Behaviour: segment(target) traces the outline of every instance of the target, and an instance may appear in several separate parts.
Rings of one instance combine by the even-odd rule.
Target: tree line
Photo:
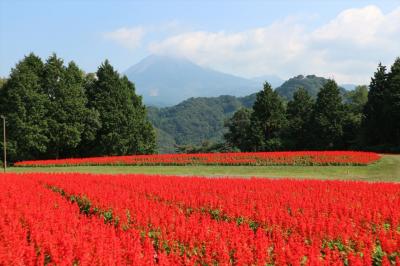
[[[286,103],[268,83],[264,84],[263,90],[257,93],[256,100],[251,109],[243,108],[236,112],[226,124],[228,131],[225,135],[226,142],[224,147],[229,146],[232,150],[251,151],[303,150],[319,150],[360,149],[382,151],[400,151],[400,58],[397,58],[388,72],[384,65],[379,65],[370,82],[369,89],[365,86],[359,86],[353,91],[347,93],[344,100],[338,86],[334,80],[330,80],[320,89],[315,100],[303,88],[299,88],[295,93],[292,100]]]
[[[8,142],[8,152],[10,161],[38,159],[155,153],[156,149],[155,133],[152,125],[147,118],[146,109],[140,96],[136,94],[134,84],[115,70],[107,60],[99,66],[97,72],[86,74],[73,62],[66,63],[54,53],[45,61],[33,54],[29,54],[12,69],[9,78],[0,79],[0,114],[5,115],[7,120]],[[200,146],[182,145],[177,147],[177,152],[201,152],[301,150],[355,149],[385,151],[400,151],[400,59],[397,58],[389,71],[380,63],[368,86],[360,86],[344,95],[334,80],[329,80],[319,91],[316,98],[300,87],[293,95],[293,99],[287,102],[267,83],[257,95],[252,108],[241,108],[225,124],[227,131],[222,142],[214,143],[207,141]],[[1,139],[0,148],[2,152],[3,144]]]
[[[40,57],[31,53],[18,63],[11,71],[9,78],[0,80],[0,114],[6,115],[8,139],[7,147],[9,160],[14,161],[36,159],[135,154],[146,154],[153,153],[156,147],[154,130],[146,115],[146,109],[142,102],[142,98],[136,94],[134,84],[129,81],[126,76],[121,76],[107,60],[99,66],[96,73],[86,74],[73,62],[66,63],[54,53],[44,63]]]

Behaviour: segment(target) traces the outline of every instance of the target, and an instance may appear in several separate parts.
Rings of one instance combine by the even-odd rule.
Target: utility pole
[[[7,148],[6,141],[6,117],[3,115],[1,115],[1,117],[3,120],[3,161],[4,173],[6,172],[7,162],[7,155],[6,146]]]

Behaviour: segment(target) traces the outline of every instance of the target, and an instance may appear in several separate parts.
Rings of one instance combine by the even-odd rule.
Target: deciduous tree
[[[42,88],[42,81],[44,66],[42,60],[38,57],[31,53],[18,63],[11,71],[10,77],[3,86],[0,99],[0,113],[6,115],[8,138],[8,150],[9,160],[12,161],[27,159],[34,159],[42,157],[47,150],[49,142],[48,134],[49,130],[47,120],[48,112],[46,108],[48,99]]]

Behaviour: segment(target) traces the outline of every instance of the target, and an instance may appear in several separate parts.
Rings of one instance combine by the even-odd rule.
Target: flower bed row
[[[375,162],[381,158],[378,154],[370,152],[344,151],[298,151],[296,152],[265,152],[243,153],[217,153],[195,154],[169,154],[147,155],[117,156],[102,157],[62,159],[54,160],[46,160],[24,161],[15,163],[15,166],[62,166],[85,165],[257,165],[261,166],[276,165],[297,165],[301,166],[306,165],[366,165]]]

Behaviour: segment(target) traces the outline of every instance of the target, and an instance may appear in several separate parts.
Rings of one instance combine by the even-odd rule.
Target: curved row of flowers
[[[375,162],[381,158],[378,154],[370,152],[346,151],[295,151],[293,152],[270,152],[236,153],[214,153],[192,154],[167,154],[145,155],[119,156],[62,159],[56,160],[46,160],[24,161],[15,163],[15,166],[60,166],[83,165],[258,165],[262,166],[273,165],[366,165]]]

